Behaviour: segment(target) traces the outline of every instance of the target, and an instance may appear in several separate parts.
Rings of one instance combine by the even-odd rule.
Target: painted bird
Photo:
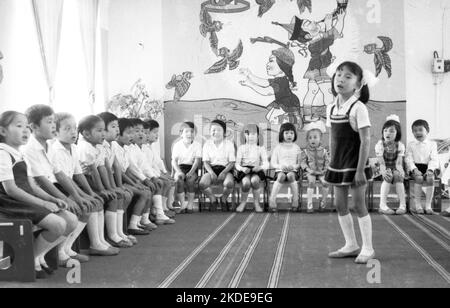
[[[382,48],[378,47],[376,43],[366,45],[364,48],[364,52],[368,54],[374,54],[374,59],[376,70],[376,77],[378,77],[384,68],[387,73],[390,79],[392,75],[392,62],[388,52],[393,49],[393,42],[391,38],[383,36],[377,36],[382,41],[383,45]]]
[[[200,31],[201,35],[206,38],[209,32],[209,34],[210,46],[215,54],[218,55],[218,46],[219,42],[217,34],[217,32],[220,32],[223,28],[223,23],[220,21],[213,21],[213,20],[209,12],[204,8],[202,8],[200,14],[200,22],[201,20]]]
[[[256,0],[256,2],[259,6],[258,17],[261,17],[270,10],[275,3],[275,0]]]
[[[241,40],[238,45],[234,51],[230,54],[230,50],[227,48],[220,48],[219,52],[219,56],[224,58],[217,62],[204,73],[206,74],[210,74],[219,73],[223,71],[229,66],[229,70],[234,70],[238,67],[240,63],[239,58],[242,56],[243,52],[243,44]]]
[[[307,8],[311,14],[312,12],[312,0],[297,0],[297,2],[300,12],[300,14],[303,14]],[[293,0],[291,0],[292,3]]]
[[[182,97],[187,93],[191,85],[190,80],[194,77],[192,72],[187,71],[179,75],[174,74],[171,80],[166,86],[167,89],[171,89],[173,88],[175,89],[174,96],[174,102],[179,102]]]

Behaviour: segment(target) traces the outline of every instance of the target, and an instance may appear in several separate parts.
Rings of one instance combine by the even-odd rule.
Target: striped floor
[[[162,227],[147,237],[140,238],[140,244],[135,248],[123,251],[119,256],[110,258],[94,258],[82,268],[82,283],[72,287],[122,287],[197,288],[247,288],[372,287],[427,287],[450,288],[450,219],[438,216],[400,216],[389,217],[373,214],[374,242],[380,267],[380,284],[369,279],[375,268],[354,264],[352,259],[344,260],[332,260],[327,258],[328,252],[340,247],[344,241],[335,214],[318,214],[310,215],[285,212],[276,214],[241,214],[207,213],[177,216],[177,225]],[[51,279],[33,284],[22,284],[0,283],[0,287],[70,287],[66,280],[66,271],[60,269]]]

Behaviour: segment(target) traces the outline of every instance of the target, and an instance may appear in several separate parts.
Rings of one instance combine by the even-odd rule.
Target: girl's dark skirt
[[[11,219],[21,219],[30,220],[35,225],[37,225],[44,219],[49,215],[52,214],[49,210],[39,206],[33,205],[29,205],[18,201],[5,194],[0,192],[0,214],[5,217]]]

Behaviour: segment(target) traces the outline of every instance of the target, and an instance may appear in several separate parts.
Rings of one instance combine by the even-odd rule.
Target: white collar
[[[0,149],[1,149],[7,152],[13,156],[22,158],[23,156],[21,152],[4,143],[0,143]]]
[[[31,135],[29,140],[26,146],[38,151],[44,151],[46,154],[47,152],[43,145],[36,139],[34,135]],[[48,140],[47,143],[47,147],[51,146],[50,145]]]
[[[344,109],[348,110],[352,104],[358,101],[360,99],[353,95],[344,103],[339,106],[338,101],[339,98],[337,96],[335,99],[335,106],[340,110]]]
[[[53,151],[54,150],[64,150],[69,152],[69,151],[59,140],[55,139],[55,140],[52,144]],[[74,146],[72,143],[71,146],[70,144],[71,150],[72,150]]]
[[[427,137],[424,141],[419,141],[416,139],[414,140],[414,144],[418,145],[423,144],[425,145],[430,143],[430,141]]]

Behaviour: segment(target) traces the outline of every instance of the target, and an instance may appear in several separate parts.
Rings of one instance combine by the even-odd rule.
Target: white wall
[[[431,137],[436,138],[450,138],[450,122],[447,118],[450,114],[450,74],[445,75],[443,83],[437,86],[433,85],[433,78],[431,72],[431,66],[434,50],[438,51],[441,56],[450,59],[450,0],[405,0],[406,46],[406,74],[407,106],[408,140],[413,140],[410,128],[415,119],[424,119],[430,122],[431,130]],[[444,7],[448,7],[446,13],[447,17],[443,20]],[[443,34],[443,21],[445,29]]]

